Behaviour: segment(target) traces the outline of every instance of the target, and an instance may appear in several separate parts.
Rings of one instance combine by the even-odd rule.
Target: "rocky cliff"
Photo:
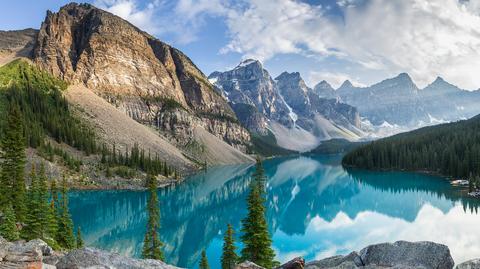
[[[220,94],[216,92],[205,76],[192,62],[188,57],[181,52],[137,28],[121,18],[88,4],[71,3],[63,7],[56,13],[48,11],[37,38],[33,54],[33,61],[45,70],[74,84],[83,84],[138,122],[155,127],[178,147],[184,148],[195,141],[194,130],[198,125],[220,139],[239,149],[245,149],[250,139],[248,131],[240,126],[232,109]]]

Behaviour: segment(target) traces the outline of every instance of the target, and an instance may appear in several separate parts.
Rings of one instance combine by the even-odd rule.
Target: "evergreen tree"
[[[26,216],[25,221],[25,226],[22,230],[22,235],[25,239],[30,240],[41,237],[41,233],[42,229],[40,205],[39,192],[39,185],[38,178],[36,172],[35,165],[32,165],[31,171],[29,177],[31,182],[30,186],[28,190],[27,200],[27,204],[29,209]]]
[[[16,219],[15,214],[11,205],[9,204],[4,207],[3,211],[4,215],[2,223],[0,225],[0,235],[4,238],[9,241],[14,241],[19,239],[19,232],[16,225]]]
[[[204,250],[202,250],[200,263],[199,264],[199,269],[210,269],[210,267],[208,263],[208,258],[207,260],[206,251]]]
[[[77,228],[76,239],[76,247],[77,249],[82,248],[83,248],[84,244],[81,234],[81,232],[80,227]]]
[[[60,207],[58,219],[58,224],[57,241],[60,246],[65,249],[73,249],[75,246],[75,239],[73,229],[73,223],[71,219],[68,207],[68,201],[67,184],[65,176],[62,182],[62,190],[60,203]]]
[[[242,220],[242,240],[244,244],[244,247],[241,252],[242,256],[242,260],[248,260],[268,269],[272,268],[277,264],[274,260],[275,254],[271,247],[272,241],[269,234],[266,218],[265,200],[265,178],[261,161],[257,158],[256,171],[250,187],[250,192],[247,199],[247,204],[248,214],[246,218]]]
[[[53,198],[50,202],[50,205],[48,209],[47,218],[47,223],[46,230],[49,237],[50,238],[54,240],[57,236],[58,228],[58,220],[57,209],[56,211],[54,200],[53,202]]]
[[[236,248],[234,244],[234,233],[233,228],[231,224],[227,224],[227,230],[224,236],[223,253],[222,252],[221,263],[222,269],[233,269],[237,263],[239,259],[238,255],[236,253]]]
[[[2,161],[0,166],[1,170],[0,175],[0,206],[9,204],[12,206],[16,216],[16,220],[20,222],[24,221],[26,212],[25,199],[26,188],[25,187],[24,171],[26,155],[25,154],[25,143],[23,133],[23,124],[22,115],[17,104],[11,104],[7,116],[6,124],[2,141],[0,146],[2,150],[0,154],[0,158]]]
[[[147,184],[148,184],[149,192],[150,197],[147,205],[148,215],[147,226],[147,230],[144,239],[144,244],[142,254],[143,258],[150,259],[164,260],[164,255],[162,250],[163,244],[159,237],[158,231],[160,227],[160,216],[159,203],[157,195],[157,191],[156,180],[153,175],[148,175]]]
[[[38,218],[41,225],[41,238],[45,240],[49,235],[53,238],[56,234],[48,234],[50,205],[49,202],[49,195],[47,182],[47,178],[45,170],[45,166],[42,162],[39,172],[37,180],[38,180],[38,205],[40,212]]]

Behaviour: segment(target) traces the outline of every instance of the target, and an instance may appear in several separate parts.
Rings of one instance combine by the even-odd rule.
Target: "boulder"
[[[9,246],[10,248],[10,243],[2,237],[0,235],[0,261],[2,261],[7,254],[8,252]]]
[[[179,269],[177,267],[172,266],[160,261],[148,259],[144,260],[130,258],[119,255],[119,254],[107,252],[92,248],[85,248],[74,250],[62,257],[56,265],[57,269],[72,269],[95,268],[105,268],[128,269]]]
[[[305,265],[305,269],[352,269],[359,268],[363,266],[363,264],[358,253],[357,252],[353,252],[346,256],[341,255],[327,258],[322,260],[310,262]]]
[[[248,261],[245,261],[241,263],[237,265],[236,265],[235,269],[265,269],[265,268],[258,265],[252,262]]]
[[[301,257],[297,257],[292,260],[276,268],[277,269],[304,269],[305,264],[305,260]]]
[[[43,249],[49,246],[41,240],[37,239],[28,242],[22,241],[17,241],[10,244],[7,250],[7,253],[3,259],[4,261],[18,263],[41,262],[43,257]]]
[[[383,243],[369,246],[361,250],[359,254],[362,264],[367,267],[371,266],[378,267],[413,268],[425,268],[448,269],[453,269],[454,263],[447,246],[430,242],[413,242],[399,241],[394,243]]]
[[[456,269],[480,269],[480,259],[473,259],[460,264],[456,266]]]

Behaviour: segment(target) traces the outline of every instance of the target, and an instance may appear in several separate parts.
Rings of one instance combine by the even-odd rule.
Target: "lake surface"
[[[308,157],[280,158],[265,161],[264,164],[268,178],[268,222],[278,260],[283,262],[297,256],[303,256],[307,260],[317,259],[338,254],[345,254],[373,243],[401,240],[417,241],[426,240],[447,244],[456,263],[480,256],[480,217],[477,213],[478,200],[462,197],[460,189],[451,187],[447,180],[433,176],[401,172],[376,172],[356,170],[348,171],[342,168],[339,155]],[[161,236],[165,246],[166,262],[188,268],[197,267],[202,249],[206,249],[211,268],[219,268],[223,236],[227,223],[231,223],[237,232],[241,228],[241,220],[246,214],[245,202],[253,168],[250,164],[211,168],[192,177],[182,184],[159,191],[161,211]],[[86,245],[117,252],[130,256],[140,256],[145,229],[147,193],[131,191],[75,191],[70,193],[70,207],[74,222],[81,227]]]

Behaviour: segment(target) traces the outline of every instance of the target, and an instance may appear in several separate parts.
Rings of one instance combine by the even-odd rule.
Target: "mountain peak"
[[[286,79],[291,80],[300,80],[302,79],[299,72],[294,72],[290,73],[285,71],[280,74],[280,75],[275,78],[275,80],[282,80]]]
[[[333,88],[330,83],[329,84],[326,80],[322,80],[322,81],[317,84],[316,84],[314,88],[330,89],[334,90],[333,89]]]
[[[258,66],[262,67],[262,65],[260,61],[254,59],[248,58],[250,59],[246,59],[242,61],[238,64],[236,68],[245,67],[253,64]]]
[[[413,81],[409,74],[404,72],[402,73],[401,73],[396,77],[395,78],[395,79],[399,79],[412,82],[413,84]]]
[[[339,89],[348,88],[352,88],[353,86],[353,84],[349,81],[351,80],[346,79],[348,80],[345,80],[339,88]]]

